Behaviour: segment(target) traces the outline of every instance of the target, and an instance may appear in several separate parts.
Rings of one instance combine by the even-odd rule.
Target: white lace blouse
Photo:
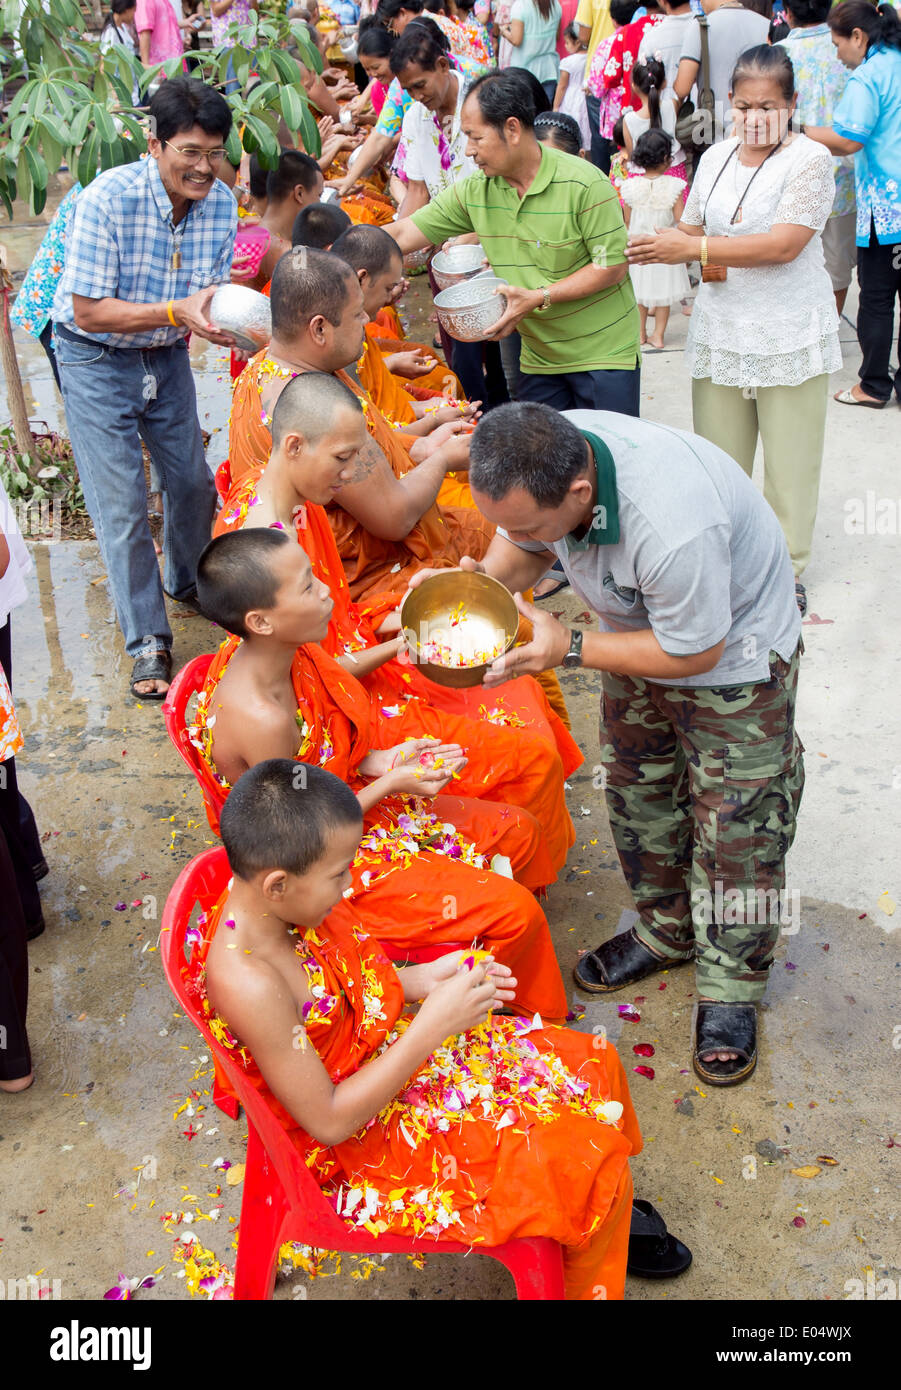
[[[745,387],[801,384],[810,378],[839,369],[842,363],[838,337],[839,324],[831,282],[824,264],[821,233],[834,203],[833,159],[825,147],[798,135],[765,162],[743,200],[740,220],[730,226],[730,220],[755,171],[739,163],[735,137],[715,145],[703,154],[681,221],[704,229],[707,235],[736,237],[767,232],[776,224],[795,224],[814,229],[816,233],[792,262],[747,268],[729,267],[725,281],[701,283],[692,313],[686,350],[693,378],[709,378],[716,384]]]

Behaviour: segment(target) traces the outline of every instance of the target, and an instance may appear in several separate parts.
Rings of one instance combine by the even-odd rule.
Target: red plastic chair
[[[182,1009],[200,1031],[209,1050],[243,1104],[249,1130],[234,1295],[237,1300],[271,1299],[275,1281],[278,1251],[285,1242],[294,1241],[322,1249],[383,1255],[391,1253],[469,1253],[470,1247],[459,1243],[373,1234],[348,1228],[333,1210],[271,1109],[247,1076],[239,1060],[213,1038],[188,986],[189,967],[185,952],[185,937],[195,906],[208,913],[224,890],[230,871],[223,848],[211,848],[195,858],[180,874],[168,897],[163,916],[161,954],[168,982]],[[519,1300],[552,1300],[564,1298],[562,1252],[558,1243],[546,1237],[518,1239],[496,1247],[475,1247],[477,1251],[503,1262],[513,1275]]]
[[[212,655],[202,655],[192,660],[179,672],[171,683],[163,705],[163,712],[168,732],[171,740],[197,780],[211,824],[219,818],[225,797],[214,798],[203,781],[200,769],[200,754],[190,740],[187,728],[187,707],[191,698],[203,689],[212,659]],[[383,942],[383,948],[390,959],[415,964],[427,963],[455,949],[466,949],[468,942],[423,945],[415,948],[395,948]]]

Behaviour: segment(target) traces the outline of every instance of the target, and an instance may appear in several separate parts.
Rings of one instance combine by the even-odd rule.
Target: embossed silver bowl
[[[243,351],[254,353],[268,344],[271,337],[271,311],[269,298],[246,286],[227,284],[219,287],[213,296],[209,308],[209,320],[218,328],[233,335],[239,348]]]
[[[469,279],[483,272],[485,255],[483,247],[477,243],[457,245],[436,254],[432,261],[431,269],[439,291]]]
[[[495,295],[494,291],[503,289],[509,283],[488,273],[462,282],[440,292],[433,300],[441,325],[450,336],[460,341],[474,342],[483,340],[486,331],[499,321],[506,309],[507,299],[502,293]]]

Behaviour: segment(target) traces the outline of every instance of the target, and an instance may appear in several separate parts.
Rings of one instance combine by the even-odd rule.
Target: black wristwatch
[[[582,655],[583,631],[579,629],[572,629],[570,646],[562,661],[562,666],[569,669],[582,667]]]

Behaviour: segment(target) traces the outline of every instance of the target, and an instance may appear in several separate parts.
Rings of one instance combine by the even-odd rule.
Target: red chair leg
[[[563,1300],[565,1296],[562,1249],[558,1242],[544,1237],[520,1239],[497,1249],[485,1248],[484,1253],[490,1255],[505,1264],[513,1276],[516,1288],[517,1299],[523,1301],[546,1301]]]
[[[214,1057],[214,1079],[212,1097],[214,1102],[220,1110],[230,1118],[234,1120],[238,1118],[240,1105],[237,1097],[230,1085],[227,1078],[218,1061]]]
[[[248,1119],[248,1142],[235,1277],[234,1300],[271,1300],[276,1279],[278,1250],[283,1242],[283,1234],[289,1209],[281,1183],[252,1123]]]

